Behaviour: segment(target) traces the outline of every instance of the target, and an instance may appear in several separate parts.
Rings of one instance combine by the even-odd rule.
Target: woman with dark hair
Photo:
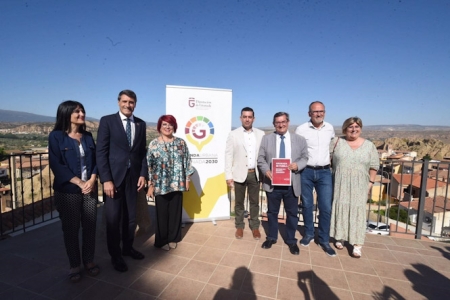
[[[353,247],[352,256],[360,259],[362,247],[364,243],[366,230],[366,205],[368,198],[368,193],[371,191],[379,165],[378,153],[374,144],[360,136],[363,127],[362,120],[357,117],[351,117],[344,121],[342,128],[343,138],[337,137],[330,143],[330,153],[332,154],[333,170],[334,193],[330,231],[330,236],[336,239],[335,247],[341,251],[344,247],[344,240],[348,241]]]
[[[155,196],[157,220],[157,229],[155,235],[155,247],[168,251],[177,247],[177,243],[181,241],[182,202],[183,198],[182,192],[189,190],[190,176],[194,173],[188,148],[184,140],[173,135],[177,129],[177,123],[175,118],[171,115],[164,115],[159,118],[157,125],[157,130],[160,136],[151,141],[148,148],[147,157],[149,172],[148,190],[147,195],[152,198]]]
[[[81,103],[69,100],[61,103],[58,108],[55,127],[49,136],[48,145],[50,167],[54,175],[54,181],[53,185],[55,202],[61,220],[65,246],[70,265],[69,279],[73,282],[78,282],[81,278],[80,267],[81,263],[79,241],[79,234],[80,222],[82,227],[82,261],[87,272],[92,276],[96,276],[101,271],[94,261],[97,209],[97,169],[95,155],[95,144],[91,133],[86,131],[85,116],[85,110]]]

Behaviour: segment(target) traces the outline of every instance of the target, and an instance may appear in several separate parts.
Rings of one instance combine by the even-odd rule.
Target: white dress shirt
[[[288,130],[284,135],[285,151],[285,158],[287,158],[291,159],[291,140],[290,135]],[[279,158],[280,151],[281,135],[277,133],[276,138],[276,148],[277,158]]]
[[[327,122],[323,122],[322,126],[319,128],[314,127],[314,125],[309,121],[297,127],[295,133],[303,136],[306,140],[308,148],[308,160],[307,165],[315,167],[316,166],[325,166],[330,164],[330,156],[329,149],[331,140],[335,137],[335,132],[333,126]]]
[[[256,143],[256,137],[254,132],[253,129],[248,130],[248,131],[244,128],[242,127],[244,131],[244,143],[247,153],[247,158],[248,164],[247,162],[248,169],[255,169],[256,167],[256,158],[257,154]]]

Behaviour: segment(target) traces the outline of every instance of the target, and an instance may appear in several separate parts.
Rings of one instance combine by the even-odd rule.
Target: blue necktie
[[[279,158],[285,158],[285,145],[284,140],[285,136],[284,135],[280,135],[281,140],[280,145]]]
[[[126,129],[126,133],[129,146],[131,147],[131,139],[132,135],[131,134],[131,123],[129,118],[127,118]]]

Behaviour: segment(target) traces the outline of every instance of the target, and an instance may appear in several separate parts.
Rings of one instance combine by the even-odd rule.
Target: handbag
[[[333,148],[333,150],[330,154],[330,166],[332,169],[333,165],[333,157],[334,151],[340,139],[339,137],[338,137],[336,142]]]

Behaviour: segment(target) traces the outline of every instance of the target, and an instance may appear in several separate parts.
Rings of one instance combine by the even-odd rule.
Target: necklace
[[[169,143],[173,142],[173,138],[174,140],[173,136],[166,141],[162,135],[160,136],[164,144],[164,151],[168,152],[166,151],[168,151],[167,144],[171,144]]]

